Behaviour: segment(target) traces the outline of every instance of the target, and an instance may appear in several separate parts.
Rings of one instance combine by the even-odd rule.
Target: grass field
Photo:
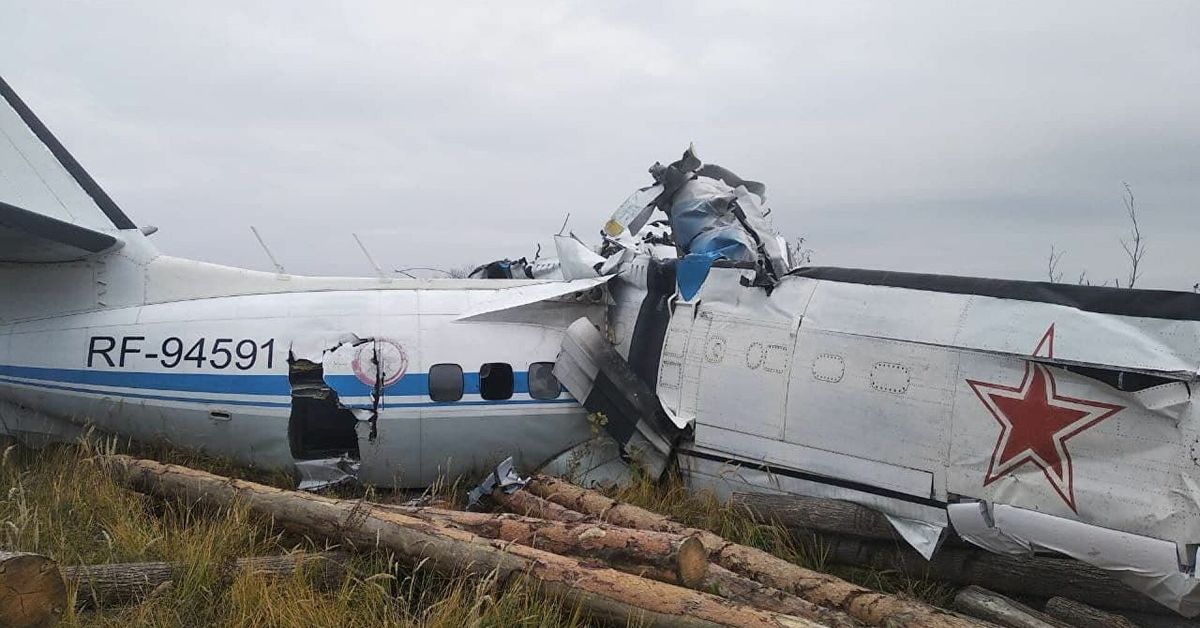
[[[62,564],[167,561],[180,565],[172,587],[134,606],[71,611],[62,622],[66,626],[420,626],[461,628],[469,626],[588,626],[578,609],[519,587],[500,590],[487,578],[438,576],[427,569],[403,567],[384,552],[355,555],[348,579],[337,589],[320,591],[311,584],[312,574],[299,573],[292,579],[269,581],[245,573],[230,577],[221,567],[236,557],[327,549],[323,542],[282,533],[238,507],[217,511],[150,499],[115,485],[94,463],[97,451],[119,449],[111,443],[52,447],[36,451],[14,446],[4,448],[0,464],[0,548],[36,552],[50,556]],[[804,565],[823,569],[820,546],[798,546],[782,528],[757,524],[710,496],[690,496],[677,481],[658,483],[642,481],[620,490],[614,497],[663,512],[693,526],[708,528],[734,541],[754,545]],[[165,449],[125,448],[126,452],[283,487],[291,488],[290,476],[255,473],[221,460]],[[831,569],[834,573],[872,587],[917,596],[941,605],[950,591],[944,587],[895,574]],[[358,489],[357,497],[372,489]]]

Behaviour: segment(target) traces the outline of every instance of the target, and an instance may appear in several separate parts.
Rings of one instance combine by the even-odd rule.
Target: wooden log
[[[494,501],[507,511],[527,516],[569,523],[574,523],[588,521],[597,521],[594,517],[578,512],[537,496],[531,492],[523,490],[519,490],[510,494],[497,489],[491,496]]]
[[[692,587],[711,592],[736,602],[763,609],[813,620],[832,628],[862,628],[866,625],[840,611],[819,606],[797,596],[769,587],[719,566],[712,564],[703,581]],[[613,563],[614,568],[641,576],[675,584],[677,581],[673,573],[647,565],[622,563]]]
[[[928,577],[960,585],[976,584],[1004,594],[1044,599],[1057,596],[1068,597],[1099,608],[1125,610],[1155,614],[1175,614],[1170,609],[1122,583],[1104,571],[1073,559],[1040,557],[1015,557],[965,549],[943,548],[929,562],[910,548],[897,543],[876,543],[857,539],[824,537],[822,543],[827,559],[833,563],[883,570],[899,571],[911,575]]]
[[[63,566],[61,570],[65,579],[75,584],[76,590],[75,604],[77,608],[94,608],[134,603],[143,600],[172,580],[179,567],[167,562],[143,562],[71,566]],[[314,586],[320,590],[328,590],[339,586],[345,575],[345,564],[349,558],[348,552],[297,553],[285,555],[238,558],[224,567],[230,578],[238,573],[247,572],[270,578],[290,578],[300,568],[313,570]]]
[[[880,540],[904,540],[895,531],[884,515],[868,507],[842,500],[812,497],[741,492],[732,494],[731,505],[749,511],[757,520],[805,530]]]
[[[483,538],[470,532],[354,501],[333,499],[219,476],[193,469],[117,455],[99,457],[116,482],[154,495],[212,507],[228,507],[236,502],[258,515],[272,517],[276,523],[310,535],[332,539],[351,547],[366,550],[383,549],[393,552],[399,559],[450,575],[493,576],[500,587],[521,583],[581,608],[600,620],[658,626],[708,627],[726,626],[815,628],[820,623],[742,606],[719,597],[642,578],[523,545]]]
[[[1072,628],[1070,624],[1060,621],[1004,596],[980,587],[972,585],[963,589],[955,596],[954,607],[966,614],[1008,628]]]
[[[762,609],[810,619],[835,628],[859,628],[864,625],[843,612],[819,606],[801,598],[761,584],[717,565],[709,565],[707,573],[701,582],[683,586],[717,594],[728,599]],[[574,511],[524,491],[507,494],[498,491],[492,496],[495,501],[505,507],[524,513],[533,513],[545,519],[570,523],[599,523],[596,517]],[[675,572],[639,563],[614,562],[609,564],[620,570],[674,584],[682,584]]]
[[[601,523],[585,522],[567,523],[512,514],[493,514],[457,511],[426,507],[409,507],[378,503],[376,507],[466,530],[486,538],[518,543],[557,554],[585,557],[611,562],[651,565],[670,570],[680,584],[693,588],[702,581],[709,567],[708,552],[699,538],[662,532],[630,529]]]
[[[801,567],[758,549],[730,542],[711,532],[686,527],[664,516],[633,505],[618,502],[599,493],[544,475],[535,475],[526,488],[538,496],[578,512],[595,516],[604,521],[621,526],[698,536],[709,552],[714,563],[768,586],[802,598],[817,605],[839,610],[868,625],[896,628],[963,628],[974,624],[945,611],[923,603],[871,590],[830,575]]]
[[[44,556],[31,553],[0,551],[0,626],[19,628],[37,628],[53,626],[59,622],[67,604],[67,587],[54,561]]]
[[[1138,628],[1136,624],[1127,618],[1100,610],[1077,601],[1061,597],[1054,597],[1047,601],[1044,610],[1046,614],[1063,621],[1077,628]]]

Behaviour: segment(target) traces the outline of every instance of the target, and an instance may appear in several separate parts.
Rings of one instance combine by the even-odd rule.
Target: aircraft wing
[[[8,85],[0,78],[0,262],[59,262],[75,260],[120,246],[119,230],[136,229],[134,224],[76,161]]]

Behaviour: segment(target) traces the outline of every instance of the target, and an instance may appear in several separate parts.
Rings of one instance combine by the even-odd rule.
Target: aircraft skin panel
[[[876,487],[885,491],[928,501],[932,492],[933,474],[928,471],[850,455],[838,449],[823,449],[774,440],[711,425],[697,424],[695,442],[698,448],[723,453],[727,462],[741,461],[764,465],[768,468],[801,470],[814,475],[838,478],[866,487]]]
[[[905,467],[927,470],[935,476],[933,497],[945,500],[944,463],[949,447],[949,434],[957,370],[957,352],[917,344],[808,329],[807,320],[801,326],[790,383],[785,441],[835,451]]]
[[[1196,378],[1200,372],[1200,321],[1135,317],[1086,311],[1062,305],[957,293],[942,293],[883,286],[821,281],[809,308],[805,311],[806,325],[815,329],[1025,357],[1033,351],[1029,337],[1040,338],[1052,324],[1055,329],[1055,360],[1083,364],[1095,364],[1124,369],[1163,373],[1182,378]],[[787,281],[816,281],[797,277]]]
[[[795,329],[789,324],[770,325],[733,317],[723,312],[704,311],[698,316],[709,321],[705,339],[697,338],[694,348],[700,355],[700,384],[697,390],[696,414],[698,423],[715,425],[772,439],[782,439],[789,391],[789,373],[795,341]]]

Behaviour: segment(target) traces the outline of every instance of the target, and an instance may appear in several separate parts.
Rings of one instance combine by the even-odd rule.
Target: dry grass
[[[428,570],[402,568],[387,553],[357,554],[350,565],[352,574],[339,589],[322,591],[312,585],[312,574],[300,573],[290,579],[271,581],[247,573],[229,577],[220,567],[236,557],[327,549],[321,542],[280,533],[242,508],[215,510],[151,499],[115,485],[93,462],[96,452],[115,449],[114,444],[85,444],[34,450],[7,446],[0,458],[0,548],[44,553],[64,565],[165,560],[179,565],[172,589],[132,606],[72,612],[64,619],[63,626],[162,627],[197,626],[419,626],[460,628],[482,626],[588,626],[578,608],[519,586],[499,590],[488,578],[442,577]],[[614,493],[615,497],[670,515],[690,525],[710,529],[734,541],[756,546],[799,564],[826,570],[820,546],[798,543],[780,527],[760,524],[709,495],[690,495],[676,477],[660,483],[641,480]],[[121,447],[125,452],[288,488],[292,481],[285,475],[254,472],[222,460],[171,450]],[[832,572],[878,589],[904,593],[941,604],[949,589],[904,575],[845,570]],[[441,496],[461,500],[463,484],[451,483],[433,489]],[[374,497],[369,488],[352,495]]]
[[[385,553],[357,555],[350,566],[352,574],[339,589],[322,592],[310,585],[311,574],[299,573],[291,579],[270,582],[246,573],[229,578],[221,568],[225,561],[244,556],[327,549],[321,543],[272,531],[271,526],[238,507],[216,511],[149,499],[115,485],[93,462],[96,445],[58,446],[37,451],[7,446],[0,461],[0,547],[46,554],[62,564],[167,561],[180,565],[171,589],[138,605],[73,612],[64,617],[63,626],[161,627],[208,626],[408,626],[456,628],[494,626],[554,627],[587,625],[578,610],[516,586],[500,591],[487,578],[443,577],[426,570],[402,568]],[[221,460],[166,450],[142,451],[137,454],[282,486],[290,486],[290,477],[249,472]]]

